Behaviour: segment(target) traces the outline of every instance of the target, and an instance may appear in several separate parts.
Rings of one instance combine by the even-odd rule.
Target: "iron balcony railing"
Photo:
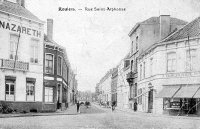
[[[20,61],[16,61],[8,59],[0,59],[0,68],[3,69],[9,69],[14,70],[25,71],[23,72],[29,71],[29,63]]]

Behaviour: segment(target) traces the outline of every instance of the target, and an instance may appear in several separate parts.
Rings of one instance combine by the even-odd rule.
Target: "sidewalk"
[[[0,114],[0,118],[4,118],[19,117],[26,117],[41,116],[47,116],[62,115],[77,115],[76,105],[73,105],[71,106],[65,110],[63,111],[59,111],[47,113],[25,113],[27,114],[18,113],[14,114],[16,113],[10,114]]]
[[[175,116],[169,115],[165,114],[167,115],[163,114],[157,114],[142,112],[137,112],[139,111],[135,112],[131,109],[124,109],[116,107],[115,106],[115,110],[122,112],[130,113],[130,114],[143,116],[152,117],[163,117],[167,118],[182,119],[189,119],[200,120],[200,117],[194,116]],[[99,107],[100,108],[105,109],[102,107],[97,103],[93,103],[94,105]]]
[[[135,112],[131,109],[123,109],[116,107],[115,109],[119,111],[130,113],[135,115],[139,115],[153,117],[164,117],[168,118],[183,119],[189,119],[200,120],[200,117],[196,116],[175,116],[169,115],[165,114],[167,115],[163,114],[157,114],[142,112],[137,112],[139,111]]]

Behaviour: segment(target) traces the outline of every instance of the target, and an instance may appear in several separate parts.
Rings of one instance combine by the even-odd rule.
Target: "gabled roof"
[[[40,22],[42,22],[39,18],[32,14],[30,11],[16,3],[10,2],[5,0],[1,5],[0,3],[0,12],[4,12],[15,15],[21,17],[35,21]]]
[[[159,24],[159,17],[152,17],[148,19],[140,23],[143,24]],[[176,18],[170,17],[170,24],[176,24],[183,25],[187,24],[187,22]]]
[[[150,17],[150,18],[141,22],[136,23],[136,24],[129,33],[128,35],[131,36],[134,31],[142,24],[159,24],[160,23],[159,20],[160,17]],[[187,22],[176,18],[170,17],[170,24],[173,25],[171,24],[183,25],[187,24]]]
[[[162,42],[165,42],[170,41],[183,39],[188,38],[189,35],[190,39],[192,37],[196,37],[200,35],[200,17],[197,18],[191,22],[186,25],[182,28],[178,30],[171,35],[164,39]]]

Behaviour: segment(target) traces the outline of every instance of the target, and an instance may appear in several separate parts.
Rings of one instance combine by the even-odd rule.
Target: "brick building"
[[[44,93],[43,100],[44,104],[43,105],[43,110],[50,111],[54,111],[58,109],[62,109],[62,110],[68,107],[69,103],[71,103],[73,98],[72,90],[76,91],[78,86],[74,87],[73,87],[76,82],[75,81],[75,76],[71,68],[67,55],[65,48],[58,44],[53,40],[53,19],[47,19],[47,35],[44,36],[44,84],[43,91],[44,89],[43,95]]]

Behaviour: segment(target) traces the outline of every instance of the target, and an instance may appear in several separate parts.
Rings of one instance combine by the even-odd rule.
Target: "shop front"
[[[163,112],[164,114],[175,115],[188,115],[192,114],[199,115],[200,113],[200,85],[191,85],[193,84],[188,85],[182,84],[184,85],[173,85],[163,86],[163,89],[158,93],[157,97],[162,98],[163,98]]]

